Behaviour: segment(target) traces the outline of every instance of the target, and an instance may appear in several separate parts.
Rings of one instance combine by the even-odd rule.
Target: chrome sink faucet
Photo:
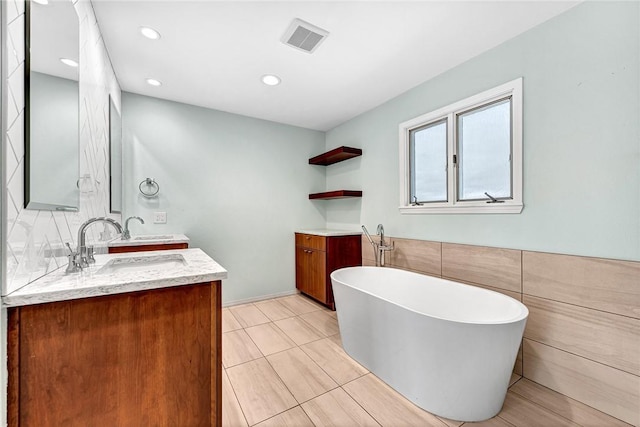
[[[141,217],[137,216],[131,216],[126,219],[124,227],[124,231],[123,231],[121,239],[124,240],[128,240],[132,237],[131,236],[129,228],[129,221],[132,219],[137,219],[141,224],[145,223],[143,219]]]
[[[78,272],[90,265],[88,264],[95,262],[93,255],[93,246],[87,247],[86,244],[86,229],[91,225],[98,222],[102,222],[107,224],[111,224],[119,234],[123,232],[122,226],[116,221],[112,219],[104,217],[100,217],[98,218],[91,218],[81,225],[78,232],[78,246],[76,251],[71,251],[69,258],[69,264],[66,270],[67,273]]]

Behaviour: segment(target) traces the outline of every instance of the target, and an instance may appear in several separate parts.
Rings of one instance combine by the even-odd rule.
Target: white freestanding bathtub
[[[436,415],[459,421],[481,421],[493,417],[501,410],[522,337],[529,310],[520,302],[503,294],[468,285],[387,267],[351,267],[334,271],[331,275],[339,325],[344,349],[352,357],[393,388],[418,406]]]

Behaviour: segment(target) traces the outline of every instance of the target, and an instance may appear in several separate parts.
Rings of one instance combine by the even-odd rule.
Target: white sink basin
[[[95,273],[97,274],[132,273],[162,269],[162,270],[179,267],[186,266],[187,263],[182,254],[168,254],[164,255],[154,255],[130,257],[116,258],[109,261]]]
[[[172,239],[174,235],[154,235],[152,236],[139,236],[132,239],[138,241],[151,240],[165,240]]]

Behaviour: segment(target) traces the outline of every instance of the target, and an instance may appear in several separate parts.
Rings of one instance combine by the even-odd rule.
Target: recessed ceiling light
[[[162,83],[158,80],[150,78],[147,78],[146,81],[149,85],[158,87],[162,85]]]
[[[160,39],[161,37],[160,33],[154,29],[149,27],[140,27],[139,30],[142,35],[150,39],[155,40]]]
[[[66,58],[60,58],[60,61],[64,64],[71,67],[77,67],[79,66],[78,62],[77,62],[74,60]]]
[[[46,5],[50,2],[47,0],[32,0],[36,3],[43,5]]]
[[[262,82],[267,85],[272,86],[274,86],[280,84],[281,80],[278,76],[272,75],[266,75],[262,76]]]

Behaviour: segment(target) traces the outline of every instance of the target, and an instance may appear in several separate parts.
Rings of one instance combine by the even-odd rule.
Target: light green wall
[[[223,302],[229,303],[294,291],[294,229],[315,227],[356,228],[362,223],[374,230],[377,223],[384,223],[388,235],[411,238],[634,260],[640,260],[640,4],[636,3],[587,2],[457,67],[324,134],[318,132],[123,92],[123,120],[125,151],[124,216],[141,215],[148,223],[143,226],[132,223],[133,234],[181,232],[230,271],[223,287]],[[398,208],[398,123],[519,77],[524,77],[524,211],[519,215],[399,215]],[[324,168],[308,166],[308,158],[339,145],[363,147],[364,156]],[[308,202],[308,194],[328,189],[363,189],[363,199]],[[146,177],[156,178],[161,188],[159,199],[148,200],[139,195],[136,185]],[[167,225],[152,225],[153,212],[167,211]]]
[[[229,278],[223,282],[223,303],[229,303],[265,296],[293,292],[295,288],[294,229],[325,227],[324,206],[308,202],[308,193],[324,191],[325,169],[308,166],[308,158],[324,151],[324,133],[197,107],[123,92],[124,184],[124,204],[123,221],[127,216],[140,215],[147,224],[131,223],[132,234],[184,233],[191,238],[191,246],[201,248],[229,271]],[[147,177],[155,178],[161,187],[158,199],[145,199],[138,193],[138,183]],[[167,225],[153,225],[153,212],[167,211]]]
[[[384,223],[387,234],[402,237],[633,260],[640,260],[640,32],[640,4],[636,2],[585,2],[541,25],[451,70],[328,132],[325,139],[327,150],[342,145],[361,147],[364,153],[360,158],[330,166],[327,171],[327,189],[363,189],[363,200],[343,200],[327,205],[328,226],[343,227],[365,224],[371,231],[377,223]],[[524,80],[524,209],[520,215],[399,215],[398,124],[407,120],[521,76]]]

